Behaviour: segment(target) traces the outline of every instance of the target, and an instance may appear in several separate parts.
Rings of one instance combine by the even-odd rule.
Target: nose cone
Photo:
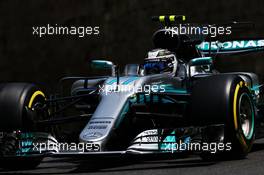
[[[111,93],[102,95],[102,98],[97,108],[92,117],[86,126],[83,130],[80,135],[80,141],[83,142],[92,142],[97,143],[101,145],[101,150],[104,150],[104,146],[111,136],[113,128],[118,127],[118,123],[120,123],[128,109],[128,101],[129,97],[131,94],[131,92],[123,92],[121,93]]]

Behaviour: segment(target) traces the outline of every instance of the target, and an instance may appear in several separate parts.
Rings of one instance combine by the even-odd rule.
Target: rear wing
[[[235,54],[251,52],[264,51],[264,39],[256,39],[258,40],[253,39],[251,40],[237,40],[221,42],[217,41],[210,41],[212,42],[205,41],[198,45],[196,45],[197,50],[199,50],[202,55],[219,54]]]

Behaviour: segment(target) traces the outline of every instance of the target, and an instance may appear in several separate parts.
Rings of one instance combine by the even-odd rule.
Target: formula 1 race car
[[[112,74],[108,76],[80,77],[65,77],[60,80],[60,92],[48,96],[37,85],[28,83],[0,83],[0,90],[0,166],[10,168],[32,168],[38,165],[43,157],[91,156],[151,155],[158,155],[169,154],[176,158],[178,154],[199,154],[204,160],[223,158],[228,159],[245,157],[250,150],[255,139],[263,137],[263,117],[262,90],[256,74],[249,72],[218,73],[213,64],[214,54],[234,54],[263,51],[264,47],[264,40],[245,40],[217,41],[207,35],[179,35],[174,29],[167,26],[175,26],[181,23],[185,24],[185,16],[159,16],[152,19],[159,21],[167,27],[158,30],[153,34],[154,49],[148,52],[143,64],[127,64],[121,74],[118,66],[107,60],[93,60],[90,65],[95,69],[103,69],[110,70]]]

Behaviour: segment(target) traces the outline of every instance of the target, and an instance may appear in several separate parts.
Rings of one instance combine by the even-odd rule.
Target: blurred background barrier
[[[248,31],[241,37],[258,36],[264,38],[264,0],[246,1],[231,1],[222,0],[214,1],[206,0],[202,1],[180,0],[168,0],[164,1],[160,0],[145,1],[139,0],[91,0],[87,1],[83,0],[59,0],[55,1],[49,0],[29,0],[25,1],[13,0],[0,0],[0,81],[23,81],[36,82],[49,87],[52,89],[55,85],[58,79],[66,75],[76,75],[81,76],[95,73],[88,66],[89,61],[93,58],[104,58],[118,63],[122,66],[127,63],[140,63],[146,55],[147,51],[153,47],[152,40],[152,35],[154,31],[160,27],[158,23],[153,23],[150,16],[164,14],[185,14],[187,18],[190,22],[197,22],[208,23],[238,21],[251,21],[255,23],[256,31]],[[264,75],[264,53],[259,53],[244,56],[225,58],[216,58],[216,64],[220,71],[252,71]],[[75,36],[45,36],[40,38],[33,34],[32,27],[46,25],[48,24],[62,26],[99,26],[100,34],[87,36],[82,38]],[[261,75],[262,82],[264,76]]]

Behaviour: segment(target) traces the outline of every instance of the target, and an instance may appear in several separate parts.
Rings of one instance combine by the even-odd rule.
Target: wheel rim
[[[34,110],[34,107],[35,109],[37,102],[38,104],[40,99],[40,101],[44,101],[45,100],[45,96],[43,92],[38,90],[39,91],[35,91],[31,97],[29,102],[28,107],[29,108]]]
[[[31,116],[30,114],[31,118],[30,120],[34,121],[34,123],[40,121],[38,120],[42,120],[46,119],[47,115],[47,114],[44,107],[46,98],[45,99],[45,94],[43,92],[38,90],[39,91],[35,91],[32,95],[27,106],[30,111],[30,113],[34,113],[33,117],[38,117],[36,118],[32,118],[32,114]]]
[[[239,101],[239,117],[242,131],[244,135],[247,139],[250,139],[252,136],[254,127],[254,113],[251,101],[248,95],[249,94],[244,93],[240,96]]]

